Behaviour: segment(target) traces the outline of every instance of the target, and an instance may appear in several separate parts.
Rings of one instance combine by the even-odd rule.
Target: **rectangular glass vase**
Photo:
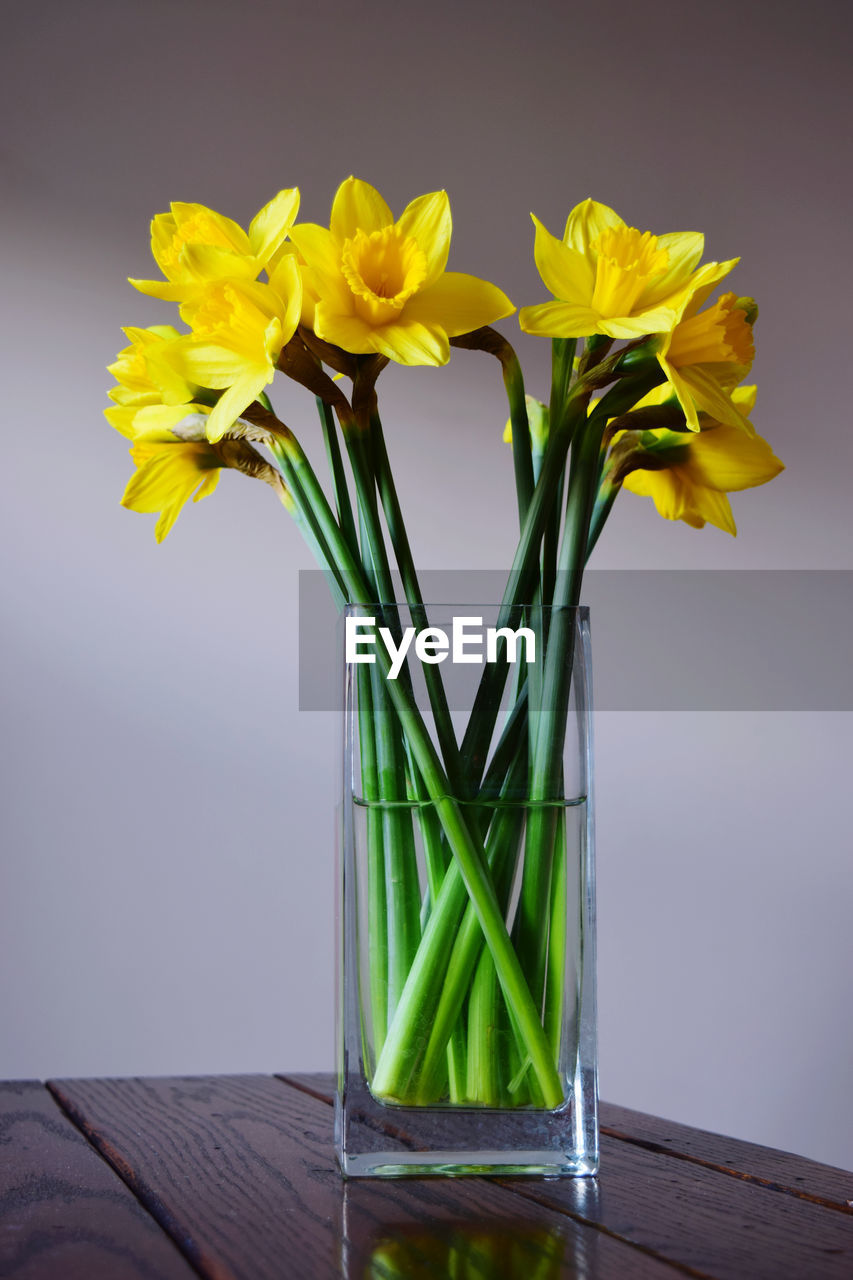
[[[480,605],[415,607],[399,604],[349,607],[345,619],[345,732],[339,904],[337,1154],[344,1177],[484,1174],[582,1177],[598,1168],[593,835],[588,612],[584,609],[500,608]]]

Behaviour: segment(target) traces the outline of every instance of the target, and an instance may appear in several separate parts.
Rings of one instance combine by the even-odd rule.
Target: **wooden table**
[[[557,1276],[649,1280],[687,1276],[787,1280],[853,1277],[853,1174],[611,1105],[602,1107],[602,1171],[598,1180],[438,1179],[341,1182],[332,1155],[331,1078],[326,1076],[237,1076],[0,1083],[0,1276],[24,1280],[190,1280],[198,1275],[216,1280],[296,1280],[344,1276],[352,1280],[407,1280],[419,1277],[548,1280]]]

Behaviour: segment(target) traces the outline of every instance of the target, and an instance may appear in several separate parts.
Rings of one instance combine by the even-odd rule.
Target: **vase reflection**
[[[421,1231],[384,1240],[376,1245],[363,1273],[365,1280],[407,1280],[414,1276],[446,1276],[458,1280],[500,1280],[551,1280],[564,1274],[565,1242],[548,1230],[529,1231],[522,1236],[504,1231],[461,1225],[446,1228],[438,1234]]]
[[[376,1185],[346,1183],[342,1195],[341,1273],[345,1280],[555,1280],[559,1277],[590,1274],[598,1244],[596,1231],[528,1202],[520,1202],[513,1213],[512,1194],[494,1185],[463,1188],[456,1182],[451,1196],[446,1183],[414,1181],[396,1184],[393,1198]],[[598,1192],[594,1182],[574,1182],[573,1189],[585,1203]]]

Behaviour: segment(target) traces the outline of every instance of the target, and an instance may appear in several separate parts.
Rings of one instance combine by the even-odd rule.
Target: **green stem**
[[[497,798],[501,793],[506,775],[519,750],[522,737],[527,731],[529,684],[525,681],[520,687],[514,700],[499,740],[488,766],[478,793],[478,801],[486,803]],[[511,794],[508,798],[523,801],[527,795],[526,786],[515,794]]]
[[[497,980],[491,957],[481,946],[470,995],[468,1010],[468,1031],[469,1051],[467,1065],[466,1093],[468,1101],[491,1107],[499,1106],[501,1085],[499,1031],[498,1019]]]
[[[335,562],[321,525],[317,520],[311,503],[304,492],[299,475],[288,457],[271,446],[279,466],[292,502],[291,513],[326,579],[337,608],[341,610],[349,598],[349,589]]]
[[[436,1096],[439,1069],[448,1038],[460,1015],[484,941],[483,933],[475,910],[469,902],[457,928],[439,990],[434,992],[435,1008],[431,1022],[431,1030],[422,1063],[411,1063],[411,1078],[417,1073],[418,1095],[425,1100]],[[511,884],[519,848],[519,839],[524,817],[524,807],[508,802],[485,808],[474,806],[472,816],[478,811],[491,818],[486,846],[486,855],[502,914],[506,912]],[[524,756],[520,754],[506,782],[505,793],[511,796],[525,773]],[[469,1088],[471,1076],[470,1053],[482,1058],[484,1049],[469,1036]]]
[[[394,1013],[420,939],[420,900],[412,822],[412,812],[407,803],[404,767],[397,723],[387,702],[386,683],[378,666],[374,663],[370,668],[373,719],[375,734],[377,772],[384,855],[384,889],[387,925],[387,1013],[390,1021]]]
[[[568,918],[566,813],[564,809],[559,816],[552,876],[544,1024],[555,1062],[560,1062],[565,1000],[565,988],[568,935]]]
[[[354,548],[357,544],[357,534],[343,462],[335,424],[334,415],[330,405],[317,396],[315,400],[322,427],[333,486],[339,522],[344,536],[348,539]]]
[[[534,489],[534,471],[530,428],[526,404],[524,382],[521,367],[516,355],[512,352],[504,357],[501,362],[504,383],[509,404],[515,480],[520,529],[523,527]]]
[[[587,543],[587,560],[588,560],[599,538],[621,488],[621,484],[614,483],[605,472],[600,485],[593,509]]]
[[[403,744],[398,722],[388,701],[386,682],[379,667],[374,663],[370,668],[371,699],[378,780],[378,803],[382,834],[384,891],[386,914],[386,937],[387,1017],[392,1018],[420,937],[420,895],[411,811],[408,807]],[[390,573],[377,517],[372,520],[364,502],[359,501],[359,523],[362,545],[366,546],[371,568],[370,579],[378,599],[387,600]]]
[[[552,339],[552,371],[549,407],[549,423],[559,421],[565,410],[572,378],[577,339]],[[542,587],[541,600],[544,605],[550,604],[553,597],[563,501],[564,471],[559,476],[555,498],[544,529],[541,574]]]
[[[363,666],[358,667],[358,697],[359,755],[361,775],[361,792],[365,803],[367,855],[368,927],[368,954],[370,1005],[373,1028],[374,1061],[378,1058],[384,1044],[388,1022],[388,985],[387,910],[385,890],[385,859],[381,818],[375,803],[379,800],[379,784],[377,766],[370,676]]]
[[[427,881],[427,890],[421,906],[420,929],[423,933],[447,871],[450,856],[444,841],[440,822],[430,801],[419,770],[412,757],[410,747],[405,743],[409,761],[412,794],[417,803],[415,818],[422,841]],[[460,1027],[455,1027],[447,1046],[447,1071],[450,1101],[461,1101],[464,1090],[466,1049],[464,1037]]]
[[[542,922],[548,917],[554,849],[558,826],[559,804],[563,799],[563,751],[573,669],[575,610],[579,598],[603,424],[591,416],[580,432],[571,460],[567,504],[566,523],[548,639],[540,707],[531,717],[532,754],[530,798],[533,806],[528,824],[524,870],[515,931],[516,945],[534,999],[540,1003],[544,998],[548,936]]]
[[[371,418],[371,428],[380,496],[397,564],[400,571],[413,625],[421,631],[429,625],[413,557],[391,468],[379,415],[375,412]],[[440,748],[447,773],[456,794],[462,798],[467,794],[463,769],[443,682],[437,666],[425,662],[423,672]]]
[[[532,600],[539,567],[539,551],[542,535],[566,460],[573,430],[577,422],[585,419],[589,389],[577,382],[570,393],[563,411],[550,426],[549,442],[539,479],[532,497],[499,613],[497,627],[508,627],[519,604]],[[503,652],[499,647],[498,660],[485,666],[461,749],[462,757],[469,763],[470,777],[481,778],[492,737],[509,666],[502,660]]]
[[[572,375],[576,344],[576,339],[554,338],[552,344],[551,382],[549,408],[549,423],[555,422],[561,413],[567,397]]]
[[[426,728],[405,687],[398,681],[386,680],[386,687],[447,838],[454,861],[444,880],[441,893],[428,922],[374,1076],[375,1091],[394,1097],[393,1091],[382,1088],[383,1078],[393,1083],[400,1061],[405,1059],[424,1024],[417,1013],[421,1002],[420,985],[445,962],[452,941],[455,912],[441,912],[442,898],[453,896],[455,881],[466,894],[473,904],[494,960],[501,986],[528,1050],[546,1105],[556,1107],[562,1102],[562,1088],[551,1058],[544,1032],[506,928],[482,852],[467,826],[457,800],[448,794],[449,783]],[[287,452],[296,469],[304,474],[304,489],[340,570],[346,574],[357,603],[370,603],[367,585],[310,466],[295,438],[291,434],[276,444],[276,449]],[[386,676],[390,665],[386,654],[376,654]]]

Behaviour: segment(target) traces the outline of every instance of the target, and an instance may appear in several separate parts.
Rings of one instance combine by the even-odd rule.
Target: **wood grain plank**
[[[853,1217],[800,1196],[778,1195],[774,1183],[729,1175],[734,1171],[692,1159],[672,1159],[678,1153],[603,1133],[599,1194],[590,1197],[582,1181],[500,1180],[501,1185],[534,1202],[581,1216],[615,1235],[701,1274],[738,1280],[847,1280],[853,1273]],[[303,1075],[282,1077],[329,1102],[333,1092],[332,1077]],[[607,1109],[605,1113],[626,1121],[625,1109]],[[812,1162],[789,1156],[791,1170],[799,1162],[806,1169]],[[742,1144],[748,1157],[750,1144]]]
[[[298,1072],[296,1073],[276,1073],[276,1078],[330,1105],[334,1103],[336,1087],[336,1078],[333,1072],[318,1072],[306,1073]]]
[[[771,1193],[763,1186],[727,1176],[698,1164],[680,1160],[604,1135],[601,1144],[600,1196],[592,1203],[590,1221],[600,1222],[615,1234],[709,1276],[738,1280],[849,1280],[853,1272],[853,1218],[799,1198]],[[574,1209],[577,1191],[569,1183],[514,1183],[517,1193],[554,1208]]]
[[[13,1280],[194,1280],[195,1272],[127,1188],[60,1110],[44,1086],[40,1082],[0,1082],[0,1276]]]
[[[328,1105],[271,1077],[246,1077],[53,1082],[51,1086],[106,1158],[113,1162],[152,1214],[176,1238],[201,1274],[214,1280],[266,1280],[382,1277],[386,1280],[463,1275],[499,1274],[510,1280],[550,1280],[573,1275],[610,1280],[670,1280],[682,1271],[564,1214],[522,1199],[486,1179],[342,1183],[332,1155],[332,1112]],[[505,1269],[495,1273],[488,1259],[498,1255]]]
[[[853,1173],[819,1163],[797,1155],[709,1132],[605,1102],[600,1106],[601,1134],[636,1144],[652,1151],[691,1161],[736,1178],[752,1181],[769,1189],[796,1196],[853,1215]],[[280,1078],[331,1104],[334,1100],[335,1078],[332,1073],[285,1073]]]
[[[601,1111],[602,1132],[661,1153],[671,1154],[741,1178],[746,1178],[771,1188],[814,1201],[838,1211],[853,1214],[853,1173],[813,1161],[800,1156],[712,1133],[612,1104],[603,1104]]]

